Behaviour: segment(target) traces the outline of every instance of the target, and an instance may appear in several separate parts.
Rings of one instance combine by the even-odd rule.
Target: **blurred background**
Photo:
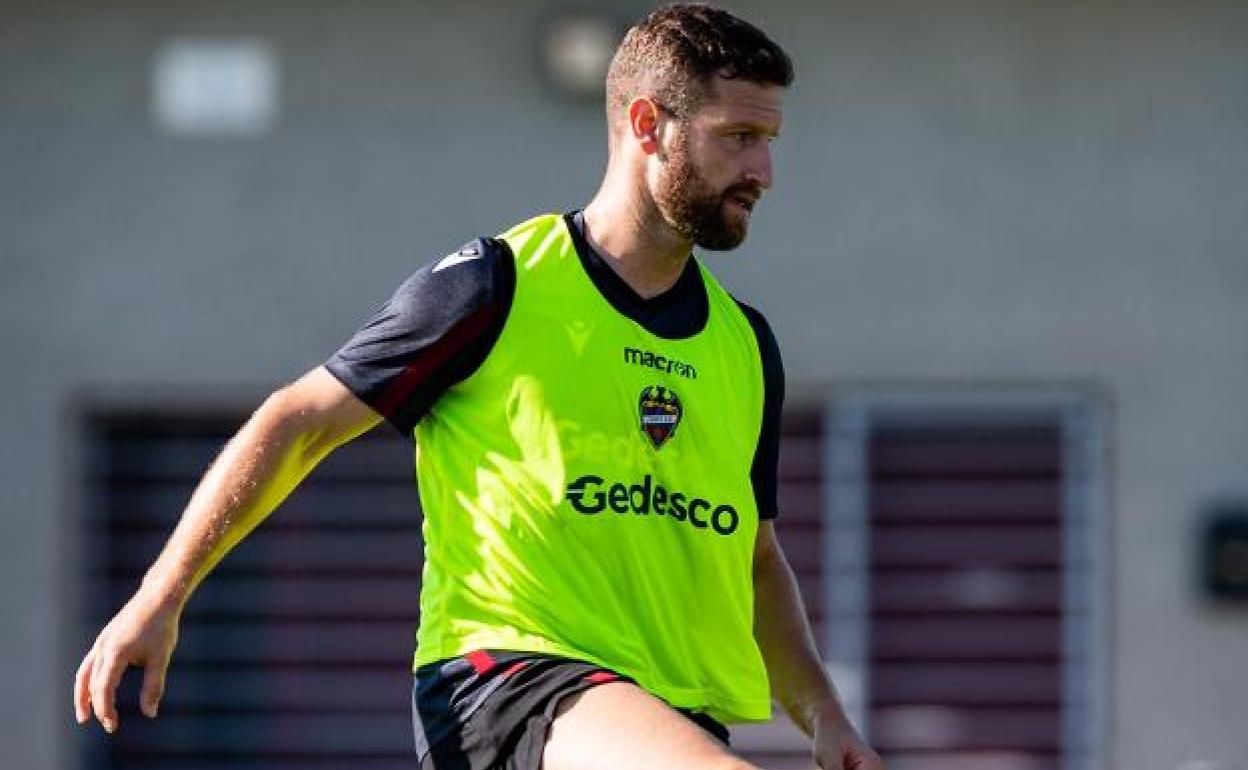
[[[789,379],[780,525],[826,657],[852,713],[894,770],[1242,770],[1248,767],[1248,416],[1248,6],[1241,2],[894,1],[728,3],[788,47],[799,69],[776,150],[777,184],[757,211],[744,248],[704,258],[735,293],[768,314],[783,347]],[[383,428],[340,452],[213,576],[189,606],[160,721],[151,726],[128,709],[117,737],[72,725],[71,675],[100,625],[135,587],[207,462],[268,391],[323,361],[415,267],[539,212],[577,208],[591,197],[605,164],[600,72],[622,28],[647,9],[643,4],[234,2],[5,2],[0,8],[0,352],[4,365],[0,453],[2,602],[0,744],[13,770],[394,768],[413,766],[407,697],[422,544],[408,441]],[[809,767],[804,743],[783,718],[736,732],[739,748],[772,767]]]

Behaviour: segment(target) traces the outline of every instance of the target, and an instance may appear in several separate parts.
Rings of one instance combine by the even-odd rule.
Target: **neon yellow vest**
[[[426,551],[415,666],[483,648],[530,651],[575,657],[616,670],[674,706],[699,709],[725,722],[769,719],[771,711],[767,675],[753,633],[752,557],[758,523],[750,470],[762,423],[763,377],[755,333],[734,300],[699,264],[710,307],[706,328],[688,339],[659,338],[614,309],[585,274],[563,217],[548,214],[518,225],[501,236],[514,253],[516,271],[515,297],[500,337],[476,373],[448,390],[415,429]]]

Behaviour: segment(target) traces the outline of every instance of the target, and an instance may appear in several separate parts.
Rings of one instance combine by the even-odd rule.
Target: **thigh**
[[[632,683],[612,681],[566,697],[560,702],[543,751],[542,770],[694,770],[751,770],[751,766],[730,753],[726,747],[684,716]]]

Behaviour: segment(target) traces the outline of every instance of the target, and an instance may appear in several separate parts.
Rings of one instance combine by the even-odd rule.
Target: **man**
[[[74,688],[77,719],[94,714],[110,733],[118,727],[114,691],[127,664],[145,667],[140,707],[155,718],[182,608],[194,587],[328,452],[384,420],[415,435],[427,546],[413,701],[418,755],[423,768],[578,769],[751,767],[729,751],[724,723],[768,719],[772,693],[813,741],[816,760],[823,768],[879,769],[881,761],[852,728],[817,657],[794,580],[773,532],[782,372],[776,343],[760,313],[734,300],[690,254],[691,248],[730,249],[743,242],[753,208],[773,180],[769,144],[780,130],[782,93],[794,77],[788,56],[757,29],[722,11],[703,6],[674,6],[653,13],[627,33],[607,78],[609,165],[601,188],[583,211],[529,219],[496,238],[481,238],[413,274],[376,317],[329,361],[267,399],[209,469],[170,540],[132,599],[104,629],[79,669]]]

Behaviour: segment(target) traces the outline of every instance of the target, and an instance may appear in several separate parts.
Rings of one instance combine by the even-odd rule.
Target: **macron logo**
[[[435,265],[432,271],[435,273],[441,270],[469,261],[482,257],[481,251],[475,246],[469,246],[455,253],[447,255]]]

